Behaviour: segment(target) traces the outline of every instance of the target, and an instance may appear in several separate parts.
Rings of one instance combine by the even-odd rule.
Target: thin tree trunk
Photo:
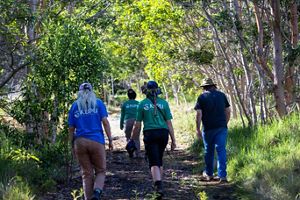
[[[233,71],[233,67],[229,58],[225,51],[225,50],[222,44],[216,28],[211,17],[204,6],[203,5],[203,10],[207,19],[213,30],[215,42],[216,42],[217,49],[219,49],[227,62],[226,62],[229,69],[230,75],[231,76],[234,90],[237,96],[237,98],[242,110],[247,118],[248,124],[251,124],[251,119],[247,112],[242,100],[239,89],[238,90],[237,80]]]
[[[234,29],[235,32],[238,37],[240,45],[239,44],[240,53],[243,69],[245,74],[246,86],[246,94],[245,99],[247,103],[248,100],[248,104],[247,106],[249,109],[249,113],[251,117],[251,124],[249,125],[255,125],[257,122],[257,117],[256,113],[255,102],[253,92],[253,80],[249,65],[246,58],[245,57],[244,53],[246,49],[246,48],[243,38],[242,40],[243,35],[242,30],[238,28],[235,24],[235,21],[238,22],[242,23],[240,18],[241,16],[240,8],[239,4],[237,0],[234,0],[235,17],[234,15],[235,20],[231,18],[233,23]],[[226,10],[229,12],[226,3],[223,3]]]
[[[52,114],[51,115],[51,121],[50,119],[51,125],[51,131],[52,135],[51,136],[51,141],[53,145],[56,141],[57,133],[58,117],[58,99],[55,97],[53,104],[54,109]]]
[[[263,16],[259,9],[257,0],[255,0],[253,1],[254,9],[254,13],[256,21],[257,28],[258,34],[258,43],[257,50],[258,62],[264,71],[267,76],[273,81],[274,77],[273,73],[272,72],[267,65],[267,60],[265,56],[264,55],[264,31],[262,23],[262,16]]]
[[[295,82],[295,67],[294,62],[290,62],[286,72],[285,77],[286,101],[287,105],[288,105],[292,104],[295,100],[295,94],[294,90]],[[297,47],[298,43],[298,37],[299,33],[298,28],[298,15],[297,4],[295,0],[293,0],[291,3],[290,7],[291,17],[290,21],[291,27],[291,44],[293,49]]]
[[[172,80],[170,73],[168,74],[171,85],[172,90],[174,98],[175,98],[176,105],[179,105],[179,99],[176,85],[174,83]]]
[[[287,112],[285,102],[284,87],[283,83],[284,79],[284,72],[282,56],[282,42],[281,31],[280,22],[281,18],[280,7],[280,0],[272,0],[271,2],[272,12],[274,17],[273,22],[273,41],[274,45],[273,56],[274,66],[273,70],[274,78],[274,96],[276,104],[276,109],[280,117],[286,116]]]
[[[168,96],[168,92],[166,88],[165,83],[162,83],[165,95],[166,100],[168,101],[169,97]]]

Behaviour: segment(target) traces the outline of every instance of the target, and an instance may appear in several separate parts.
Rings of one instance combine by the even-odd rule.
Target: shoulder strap
[[[167,121],[167,119],[163,112],[162,111],[159,107],[160,106],[155,105],[155,104],[151,98],[148,98],[152,103],[158,110],[162,115],[164,120]]]

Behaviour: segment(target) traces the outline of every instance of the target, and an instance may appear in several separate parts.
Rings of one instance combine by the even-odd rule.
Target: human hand
[[[197,138],[200,140],[202,140],[202,132],[199,130],[197,130]]]
[[[71,147],[71,149],[72,157],[76,159],[76,155],[74,147]]]
[[[112,139],[109,139],[109,150],[113,151],[111,150],[113,150],[113,146]]]
[[[175,150],[176,146],[176,142],[174,141],[172,141],[171,144],[171,151]]]
[[[123,130],[124,126],[122,125],[121,124],[120,129]]]

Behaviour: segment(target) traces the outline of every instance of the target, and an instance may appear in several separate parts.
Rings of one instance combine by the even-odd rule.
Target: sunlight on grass
[[[193,108],[192,104],[184,104],[179,106],[174,105],[170,105],[173,116],[173,122],[174,130],[177,141],[177,143],[182,145],[185,146],[190,146],[194,141],[196,137],[195,126],[195,112]]]
[[[254,196],[259,195],[259,198],[270,199],[296,199],[300,192],[300,124],[300,114],[295,114],[283,120],[278,120],[264,126],[259,126],[252,128],[243,128],[239,120],[231,120],[229,126],[229,130],[227,147],[228,161],[228,174],[230,182],[238,184],[238,192],[241,198],[249,199],[248,196]],[[190,113],[179,119],[174,121],[181,123],[174,125],[180,129],[187,131],[191,140],[189,142],[190,150],[200,156],[199,164],[203,159],[203,144],[195,139],[194,130],[194,117],[195,113]],[[200,171],[203,166],[199,165],[195,171]]]
[[[300,118],[299,114],[288,117],[281,121],[276,121],[271,124],[264,126],[260,126],[252,129],[244,128],[240,126],[234,126],[230,128],[228,142],[228,170],[230,179],[236,182],[242,183],[245,190],[259,194],[265,198],[274,199],[295,199],[299,192],[300,178],[300,128],[299,124]]]

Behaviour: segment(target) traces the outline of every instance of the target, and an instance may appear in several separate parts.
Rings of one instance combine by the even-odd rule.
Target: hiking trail
[[[153,199],[154,194],[152,188],[152,183],[150,171],[147,163],[145,159],[129,158],[127,153],[125,150],[126,141],[125,134],[119,128],[119,117],[114,115],[109,118],[112,129],[114,149],[112,152],[107,151],[107,169],[103,200],[132,200]],[[208,197],[208,199],[221,200],[232,200],[237,199],[234,195],[234,187],[231,183],[219,185],[215,182],[201,182],[199,179],[201,174],[199,170],[199,158],[198,158],[187,151],[185,146],[177,142],[177,149],[172,152],[169,151],[170,145],[167,146],[168,150],[165,152],[164,161],[164,177],[163,181],[164,195],[164,200],[192,200],[200,199],[199,192],[204,191]],[[57,192],[47,193],[44,197],[38,198],[42,200],[74,200],[71,193],[75,191],[79,194],[79,192],[82,187],[81,177],[79,171],[79,165],[72,176],[72,179],[68,185],[57,185]],[[142,133],[141,135],[141,148],[143,151]],[[78,196],[77,200],[82,199]]]

